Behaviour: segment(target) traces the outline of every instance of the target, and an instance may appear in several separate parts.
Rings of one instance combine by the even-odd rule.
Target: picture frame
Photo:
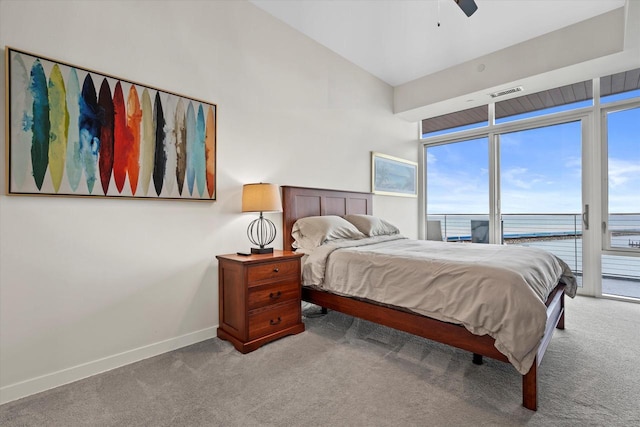
[[[371,181],[372,193],[382,195],[387,195],[405,197],[417,197],[417,171],[418,167],[417,163],[407,160],[376,152],[371,152],[371,164],[372,176]]]
[[[144,199],[195,200],[212,201],[216,199],[217,105],[42,56],[5,46],[6,88],[6,195],[139,198]]]

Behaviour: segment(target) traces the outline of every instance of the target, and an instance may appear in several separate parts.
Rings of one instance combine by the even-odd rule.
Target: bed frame
[[[495,340],[487,335],[479,336],[473,334],[462,326],[437,320],[402,309],[354,298],[345,297],[321,290],[303,287],[302,300],[321,306],[323,310],[330,309],[465,350],[473,353],[473,362],[481,365],[483,356],[509,363],[508,359],[494,347]],[[283,218],[284,250],[292,249],[293,240],[291,233],[293,225],[297,219],[309,216],[359,214],[373,214],[372,194],[368,193],[286,186],[283,186]],[[564,284],[558,284],[547,299],[547,325],[534,362],[529,372],[522,377],[523,406],[531,410],[537,410],[537,369],[542,360],[545,351],[552,337],[555,328],[564,329]]]

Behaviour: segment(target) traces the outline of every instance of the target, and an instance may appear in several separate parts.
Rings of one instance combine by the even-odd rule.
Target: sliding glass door
[[[604,208],[602,226],[603,239],[602,266],[602,294],[624,297],[640,298],[640,108],[637,103],[606,109],[602,111],[603,169],[607,184],[603,186]]]
[[[499,134],[500,174],[500,204],[503,238],[505,244],[539,247],[553,253],[565,261],[577,275],[582,276],[582,124],[580,120]]]

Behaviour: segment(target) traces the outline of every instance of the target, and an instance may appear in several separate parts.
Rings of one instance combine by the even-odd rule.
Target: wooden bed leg
[[[564,322],[564,310],[563,313],[560,317],[556,327],[558,329],[563,330],[565,329]]]
[[[480,365],[484,364],[483,363],[483,356],[479,354],[475,353],[473,353],[473,361],[472,359],[473,364]]]
[[[523,388],[523,406],[528,409],[535,411],[537,410],[537,356],[528,373],[523,376],[522,386]]]
[[[325,307],[321,307],[321,314],[326,314],[328,313],[328,309]]]
[[[561,310],[561,314],[556,327],[557,329],[564,330],[565,328],[564,322],[565,318],[565,308],[564,291],[561,296],[560,303]]]

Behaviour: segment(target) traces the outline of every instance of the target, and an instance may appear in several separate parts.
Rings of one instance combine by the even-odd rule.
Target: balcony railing
[[[554,254],[566,262],[577,276],[582,274],[582,221],[581,214],[550,214],[503,214],[501,218],[502,232],[502,243],[507,244],[529,246],[544,249]],[[439,221],[443,240],[451,242],[475,242],[488,243],[488,215],[472,214],[441,214],[439,215],[428,215],[428,227],[434,227],[436,223],[431,221]],[[611,249],[636,250],[640,244],[640,214],[610,214],[608,224],[609,229],[607,234]],[[640,281],[640,257],[627,257],[602,255],[602,278],[608,278]]]

